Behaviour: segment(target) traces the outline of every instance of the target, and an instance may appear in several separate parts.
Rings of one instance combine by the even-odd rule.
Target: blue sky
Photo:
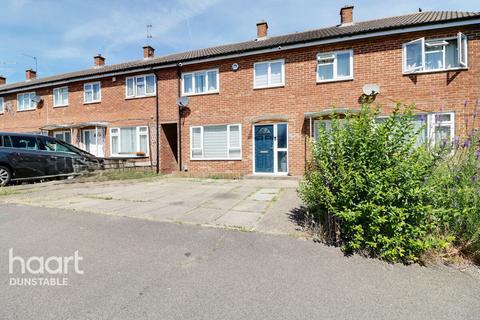
[[[339,24],[339,8],[346,4],[354,4],[354,20],[359,21],[417,12],[420,6],[424,11],[437,10],[480,11],[477,0],[393,0],[329,0],[301,0],[291,1],[269,0],[121,0],[112,1],[86,0],[81,1],[65,0],[0,0],[0,74],[6,75],[8,83],[24,80],[24,70],[35,65],[32,59],[26,55],[38,57],[38,76],[43,77],[54,74],[90,68],[95,54],[100,53],[107,58],[106,63],[111,64],[143,58],[142,46],[146,44],[146,24],[152,24],[150,43],[159,55],[228,43],[253,39],[256,35],[256,22],[263,19],[269,23],[269,35],[276,35],[319,28]]]

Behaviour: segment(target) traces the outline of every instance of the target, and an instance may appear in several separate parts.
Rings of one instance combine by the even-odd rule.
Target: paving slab
[[[223,225],[231,227],[237,227],[251,229],[255,229],[258,224],[258,222],[261,218],[263,214],[256,212],[251,212],[237,211],[231,210],[225,214],[215,221],[217,225]]]

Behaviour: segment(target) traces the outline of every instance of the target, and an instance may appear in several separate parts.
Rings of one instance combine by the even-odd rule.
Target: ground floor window
[[[198,160],[236,160],[241,159],[242,155],[241,146],[241,125],[237,124],[233,124],[231,125],[220,125],[198,126],[192,126],[190,133],[191,159]]]
[[[54,137],[61,140],[71,144],[71,131],[67,130],[69,131],[55,131],[53,134]]]
[[[452,112],[444,112],[442,113],[420,114],[415,115],[412,120],[415,130],[419,131],[418,139],[416,144],[420,145],[428,141],[432,144],[438,144],[452,141],[454,137],[455,127],[455,114]],[[313,136],[316,141],[318,135],[318,131],[320,127],[330,130],[331,128],[331,120],[315,120],[314,125]],[[375,121],[379,122],[383,121],[387,117],[380,117]],[[340,119],[340,125],[346,120]]]
[[[111,156],[134,156],[143,155],[148,156],[149,152],[148,133],[148,127],[144,126],[133,127],[110,128],[110,136]]]

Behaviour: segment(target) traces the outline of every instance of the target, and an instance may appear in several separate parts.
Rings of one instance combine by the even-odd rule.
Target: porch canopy
[[[107,123],[105,122],[81,122],[83,123],[71,124],[57,124],[47,125],[45,126],[40,128],[40,130],[48,131],[52,130],[65,129],[82,128],[87,127],[107,127]]]
[[[361,113],[359,109],[354,109],[343,107],[345,108],[337,108],[325,109],[320,111],[312,112],[308,112],[304,113],[305,118],[310,120],[309,121],[310,137],[313,137],[313,121],[319,119],[331,117],[335,115],[357,114]]]

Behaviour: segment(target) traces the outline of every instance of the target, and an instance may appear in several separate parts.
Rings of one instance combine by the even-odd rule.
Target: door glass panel
[[[285,124],[278,124],[277,127],[277,148],[287,148],[287,125]]]
[[[278,162],[277,171],[280,172],[287,172],[287,151],[278,151],[278,158],[277,156]]]

